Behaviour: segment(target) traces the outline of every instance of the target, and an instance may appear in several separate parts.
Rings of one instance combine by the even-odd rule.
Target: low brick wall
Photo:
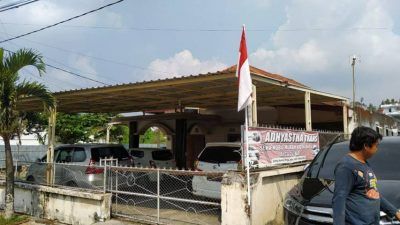
[[[57,220],[63,223],[77,225],[88,225],[100,221],[104,221],[110,219],[111,199],[111,194],[87,190],[59,188],[16,182],[15,185],[15,211],[21,213],[27,214],[41,218]],[[5,181],[0,181],[0,205],[4,208],[5,185]]]

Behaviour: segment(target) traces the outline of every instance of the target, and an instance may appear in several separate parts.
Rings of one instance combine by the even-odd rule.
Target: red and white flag
[[[241,39],[239,51],[239,61],[237,65],[237,69],[236,76],[237,76],[239,81],[238,84],[238,111],[240,111],[250,104],[252,103],[252,82],[250,72],[249,64],[248,60],[246,43],[245,32],[245,27],[243,26],[242,34]]]

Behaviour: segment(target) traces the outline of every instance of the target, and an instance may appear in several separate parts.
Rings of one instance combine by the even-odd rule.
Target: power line
[[[106,83],[84,76],[74,72],[63,69],[59,67],[55,66],[45,63],[46,65],[47,66],[64,72],[80,77],[91,81],[105,85],[111,85]]]
[[[154,74],[163,75],[168,74],[168,72],[156,70],[148,68],[141,66],[134,65],[109,59],[103,58],[101,57],[88,55],[80,52],[62,48],[44,43],[43,43],[25,38],[20,38],[23,40],[25,40],[29,42],[36,43],[36,44],[50,48],[57,49],[57,50],[72,53],[78,55],[84,56],[90,58],[119,65],[142,70],[146,71],[150,71],[154,73]]]
[[[28,75],[35,79],[39,79],[43,81],[43,82],[47,82],[52,84],[53,85],[57,87],[61,90],[64,91],[65,89],[56,83],[55,82],[51,82],[48,80],[43,79],[41,76],[35,76],[32,72],[27,69],[24,69],[24,70],[27,74]]]
[[[77,28],[100,29],[122,30],[145,31],[154,31],[187,32],[234,32],[241,31],[240,29],[228,28],[223,29],[221,28],[197,28],[199,29],[191,28],[176,28],[172,27],[168,28],[162,28],[140,27],[125,27],[103,26],[76,25],[62,25],[63,28]],[[307,27],[289,28],[291,27],[286,28],[261,28],[247,29],[247,31],[257,32],[274,31],[296,32],[299,31],[334,31],[343,30],[347,31],[358,30],[389,30],[389,27],[360,27],[340,28],[318,27]],[[46,24],[17,23],[11,22],[7,22],[3,24],[13,25],[32,26],[46,26]]]
[[[64,64],[56,60],[46,56],[42,56],[47,59],[54,62],[65,67],[69,68],[73,70],[79,70],[77,69],[72,67]],[[8,42],[14,45],[19,48],[22,47],[13,42]],[[99,76],[98,74],[94,74],[86,72],[87,71],[83,71],[87,74],[92,75]],[[117,83],[117,82],[108,78],[104,77],[101,78],[107,79],[113,82]],[[29,39],[23,38],[21,39],[30,41]],[[7,31],[5,34],[8,35]],[[71,74],[73,75],[77,74],[75,73],[76,74]],[[67,72],[65,71],[64,71],[62,72]],[[81,75],[79,76],[84,76],[82,75]],[[1,19],[0,21],[1,23]],[[34,42],[33,40],[32,42]]]
[[[63,69],[59,67],[55,66],[45,63],[45,65],[51,68],[59,70],[70,74],[81,78],[89,80],[94,82],[99,83],[103,85],[111,85],[91,78],[89,77],[84,76],[74,72]],[[8,52],[14,53],[16,53],[12,51],[4,48],[3,49]]]
[[[40,0],[23,0],[15,3],[13,3],[0,7],[0,12],[2,12],[17,8],[39,1]]]
[[[73,17],[67,19],[56,23],[51,25],[46,26],[42,28],[36,30],[23,34],[10,38],[0,41],[0,43],[4,43],[5,42],[23,37],[28,35],[42,31],[52,27],[54,27],[60,24],[76,19],[92,13],[100,10],[106,8],[124,1],[125,0],[118,0],[118,1],[105,5],[95,9]]]

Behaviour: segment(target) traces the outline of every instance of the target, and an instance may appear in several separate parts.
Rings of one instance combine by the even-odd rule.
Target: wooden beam
[[[310,92],[306,91],[304,95],[305,109],[305,116],[306,130],[308,131],[312,131],[312,127],[311,108],[311,99]]]

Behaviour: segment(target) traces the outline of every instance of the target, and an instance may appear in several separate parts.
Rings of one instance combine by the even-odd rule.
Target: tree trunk
[[[11,218],[14,212],[14,171],[13,160],[10,143],[10,138],[8,135],[4,135],[3,138],[4,143],[5,147],[6,167],[6,182],[5,203],[5,218],[7,219]]]

